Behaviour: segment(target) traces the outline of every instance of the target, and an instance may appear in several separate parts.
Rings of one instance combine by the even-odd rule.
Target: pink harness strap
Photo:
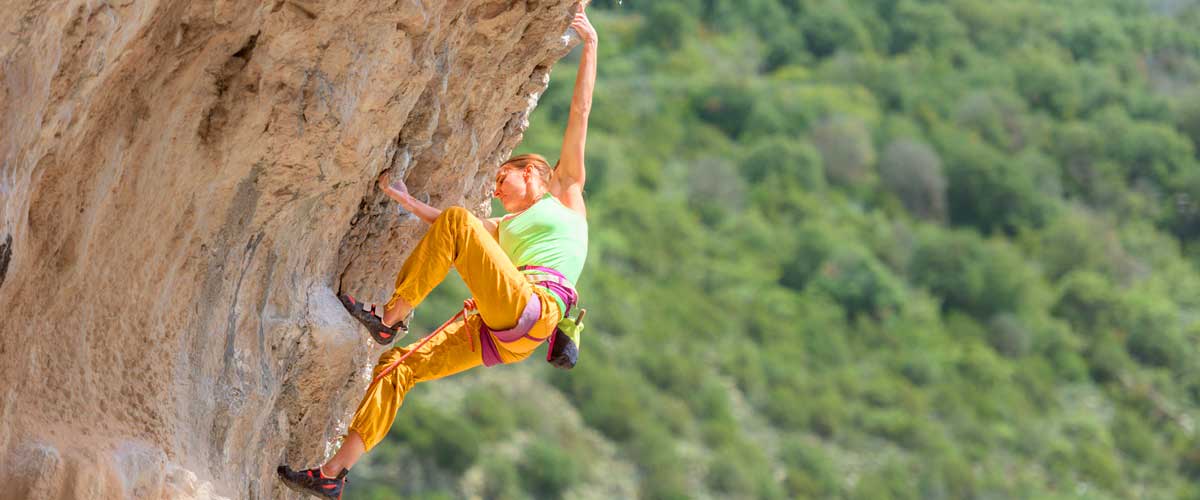
[[[485,323],[481,322],[479,336],[482,349],[483,364],[488,367],[503,363],[496,345],[497,340],[502,343],[510,343],[525,338],[540,342],[547,339],[536,337],[529,334],[533,327],[541,317],[541,301],[536,293],[532,293],[518,321],[517,325],[510,329],[504,330],[492,330]]]
[[[488,367],[503,363],[496,342],[509,343],[524,339],[540,342],[550,339],[553,349],[553,332],[548,337],[535,337],[529,333],[541,317],[541,301],[537,293],[531,293],[530,299],[519,317],[517,325],[510,329],[498,331],[492,329],[482,322],[480,327],[479,334],[483,364]],[[533,271],[539,274],[527,275],[531,282],[548,290],[562,299],[568,309],[562,312],[564,316],[569,315],[570,309],[577,303],[578,297],[573,287],[562,274],[551,268],[536,266],[520,266],[519,271]]]

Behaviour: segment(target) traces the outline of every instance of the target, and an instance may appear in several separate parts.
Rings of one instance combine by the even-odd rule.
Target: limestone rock
[[[397,269],[425,224],[401,218],[375,187],[376,176],[388,168],[438,207],[461,204],[483,214],[494,170],[518,143],[553,63],[567,53],[572,0],[448,0],[348,1],[16,0],[0,13],[0,362],[0,479],[17,498],[265,498],[285,495],[273,474],[276,464],[313,465],[326,457],[367,384],[370,367],[381,350],[339,307],[336,289],[385,299]]]

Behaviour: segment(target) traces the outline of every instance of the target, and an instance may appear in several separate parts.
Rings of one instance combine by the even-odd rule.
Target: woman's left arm
[[[550,189],[553,195],[569,208],[586,215],[586,210],[582,194],[586,178],[584,162],[587,125],[596,78],[598,41],[595,30],[584,11],[585,2],[581,2],[571,26],[583,40],[583,48],[561,152],[559,163],[552,178]]]

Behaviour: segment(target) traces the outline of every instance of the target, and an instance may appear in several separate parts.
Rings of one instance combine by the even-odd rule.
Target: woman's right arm
[[[378,178],[378,186],[384,191],[387,196],[397,202],[406,210],[428,223],[432,224],[437,218],[441,214],[441,210],[422,202],[411,195],[403,181],[399,181],[394,184],[388,183],[389,175],[385,173]]]
[[[405,184],[401,180],[394,183],[388,183],[388,176],[385,172],[378,180],[378,185],[388,197],[400,204],[404,209],[430,224],[435,221],[442,211],[415,198],[409,193]],[[495,239],[499,241],[498,225],[501,218],[481,219],[482,224]]]

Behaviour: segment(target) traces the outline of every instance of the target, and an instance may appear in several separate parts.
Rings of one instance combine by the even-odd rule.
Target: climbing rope
[[[377,375],[368,387],[368,392],[377,383],[402,363],[407,357],[420,349],[421,347],[451,324],[460,319],[466,318],[468,309],[466,306],[453,317],[421,340],[418,344],[389,365],[381,372]]]

